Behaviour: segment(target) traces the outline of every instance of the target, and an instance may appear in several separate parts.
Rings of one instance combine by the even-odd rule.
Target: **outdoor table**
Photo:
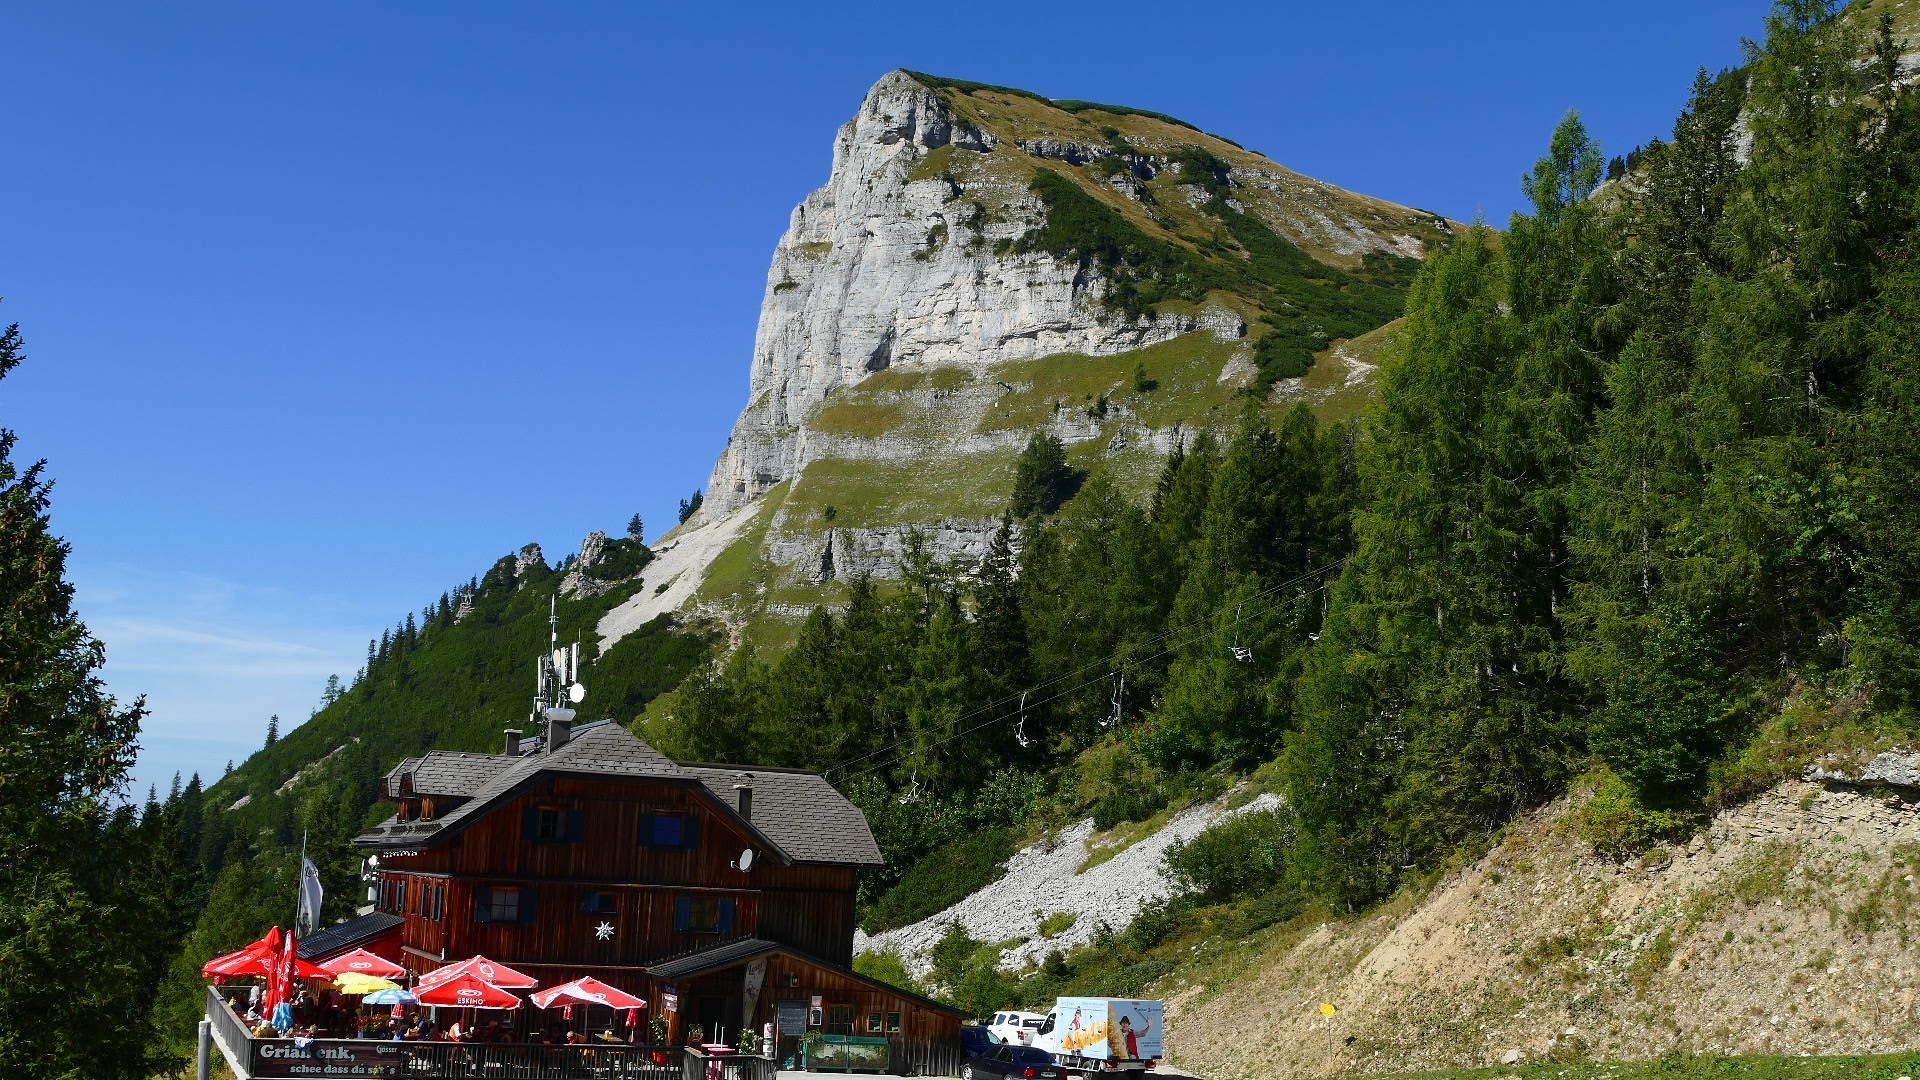
[[[722,1057],[734,1053],[736,1048],[728,1045],[715,1043],[701,1044],[701,1049],[708,1057],[707,1067],[705,1075],[706,1080],[723,1080],[725,1071]]]

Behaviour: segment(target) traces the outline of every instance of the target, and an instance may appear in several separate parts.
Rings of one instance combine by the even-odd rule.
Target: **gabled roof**
[[[662,979],[679,979],[716,971],[774,952],[783,953],[810,965],[830,971],[913,1001],[923,1006],[967,1018],[971,1013],[826,961],[788,945],[764,939],[749,937],[721,943],[652,964],[647,967],[649,973]]]
[[[734,787],[750,774],[753,789],[752,818],[754,825],[796,859],[803,861],[877,866],[884,862],[864,814],[818,774],[788,770],[764,770],[751,767],[681,764],[680,768],[700,781],[719,800],[732,806],[736,799]]]
[[[404,920],[401,916],[386,912],[374,911],[312,933],[297,941],[297,953],[301,959],[316,962],[322,961],[351,950],[403,924]]]
[[[816,774],[786,770],[758,770],[748,766],[684,765],[674,762],[618,724],[596,724],[578,733],[556,751],[517,756],[443,752],[408,759],[387,776],[389,795],[397,793],[404,769],[412,768],[414,792],[466,795],[466,801],[432,820],[400,821],[394,817],[356,837],[355,844],[366,848],[429,847],[481,817],[543,773],[654,779],[695,788],[744,829],[765,840],[782,860],[867,866],[884,864],[863,814]],[[756,797],[751,820],[740,817],[732,788],[745,773],[752,773]],[[464,776],[468,782],[446,792],[431,791],[422,785],[456,784]]]
[[[516,759],[503,755],[450,751],[433,751],[421,757],[407,759],[388,774],[386,792],[389,797],[401,796],[400,780],[403,775],[412,775],[412,793],[419,795],[468,795],[502,769],[511,765]]]

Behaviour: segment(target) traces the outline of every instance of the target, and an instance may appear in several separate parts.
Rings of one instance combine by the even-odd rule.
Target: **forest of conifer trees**
[[[1915,528],[1914,231],[1920,220],[1916,99],[1894,81],[1900,48],[1886,26],[1866,35],[1815,0],[1786,0],[1740,70],[1700,77],[1670,139],[1645,148],[1636,171],[1598,192],[1605,160],[1575,115],[1563,121],[1523,186],[1531,206],[1500,233],[1478,226],[1421,270],[1372,412],[1357,427],[1321,428],[1304,408],[1276,420],[1251,407],[1230,439],[1201,438],[1169,460],[1148,506],[1133,505],[1097,469],[1055,515],[1023,493],[983,565],[969,578],[910,551],[897,592],[856,583],[844,613],[814,612],[791,652],[769,662],[746,650],[682,688],[673,727],[682,754],[829,769],[881,823],[898,878],[920,857],[1008,817],[1003,776],[1067,767],[1093,748],[1135,780],[1076,808],[1108,821],[1140,818],[1218,775],[1277,761],[1291,817],[1290,884],[1351,909],[1386,896],[1405,871],[1432,865],[1585,777],[1604,791],[1588,821],[1595,845],[1620,853],[1689,829],[1704,813],[1805,762],[1794,751],[1910,730],[1920,682]],[[1057,801],[1073,802],[1071,776],[1053,773]],[[917,814],[885,805],[905,792]]]
[[[1498,231],[1478,225],[1418,272],[1372,408],[1359,422],[1322,424],[1304,406],[1277,415],[1251,400],[1231,432],[1198,435],[1168,458],[1149,497],[1136,501],[1102,471],[1069,477],[1058,445],[1031,445],[1000,530],[979,566],[952,567],[910,542],[898,583],[853,582],[839,610],[814,610],[789,651],[700,662],[711,641],[661,622],[611,652],[594,691],[631,713],[678,684],[646,733],[675,757],[820,768],[866,810],[890,864],[862,884],[863,918],[874,928],[922,918],[981,881],[1033,822],[1087,812],[1102,826],[1138,820],[1260,769],[1286,797],[1272,824],[1273,873],[1248,886],[1353,912],[1388,896],[1406,876],[1473,849],[1521,811],[1589,783],[1586,839],[1613,855],[1676,836],[1834,747],[1867,745],[1920,731],[1920,125],[1920,98],[1897,82],[1900,42],[1833,17],[1825,0],[1780,0],[1741,69],[1700,77],[1668,140],[1655,140],[1603,187],[1603,153],[1570,114],[1523,185],[1531,207]],[[306,831],[327,876],[332,914],[351,908],[357,880],[348,841],[370,812],[372,775],[430,745],[490,750],[507,686],[544,641],[547,588],[519,588],[508,559],[369,645],[368,664],[346,688],[331,683],[321,715],[341,724],[296,727],[255,757],[261,766],[203,797],[199,777],[138,809],[104,802],[137,712],[115,711],[79,662],[78,711],[99,719],[107,779],[85,787],[86,760],[48,774],[63,814],[27,822],[11,792],[0,876],[9,971],[40,942],[81,931],[152,1013],[111,1028],[132,1076],[186,1050],[202,961],[291,918],[291,844]],[[91,1060],[87,1030],[24,1023],[25,999],[0,991],[0,1052]],[[320,731],[357,733],[309,783],[280,798],[273,784],[330,751]],[[0,483],[42,526],[45,492],[10,464]],[[66,893],[26,874],[23,860],[81,848],[98,857],[47,861]],[[0,695],[12,725],[46,703]]]

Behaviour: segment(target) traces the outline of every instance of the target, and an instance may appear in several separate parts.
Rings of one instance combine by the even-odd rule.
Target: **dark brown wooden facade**
[[[711,1036],[776,1022],[785,1003],[822,998],[819,1024],[826,1032],[952,1043],[960,1013],[851,973],[857,870],[878,863],[878,852],[859,812],[814,776],[759,769],[756,781],[742,767],[684,766],[666,760],[623,729],[595,731],[591,744],[546,755],[463,755],[437,772],[435,758],[409,759],[388,780],[397,815],[356,842],[378,854],[375,907],[401,917],[399,962],[415,975],[479,954],[526,972],[548,987],[587,974],[647,999],[678,1041],[696,1023]],[[448,776],[473,769],[472,788],[456,793]],[[623,753],[644,765],[619,774]],[[746,792],[757,784],[764,797],[756,804]],[[747,851],[755,853],[746,871],[738,867]]]

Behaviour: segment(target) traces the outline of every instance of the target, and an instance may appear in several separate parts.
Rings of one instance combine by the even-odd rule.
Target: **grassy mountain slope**
[[[528,721],[533,664],[549,642],[549,602],[554,599],[563,641],[582,640],[584,699],[580,718],[631,718],[655,696],[671,688],[709,652],[710,634],[662,617],[602,652],[593,626],[603,611],[650,584],[642,569],[601,594],[561,592],[566,573],[534,558],[515,572],[516,558],[508,555],[483,576],[460,610],[451,605],[422,624],[411,643],[398,633],[386,654],[333,702],[206,788],[209,818],[272,844],[298,841],[297,823],[313,815],[309,800],[329,801],[349,828],[367,819],[375,797],[375,780],[403,758],[432,749],[497,751],[506,727],[538,733]]]

